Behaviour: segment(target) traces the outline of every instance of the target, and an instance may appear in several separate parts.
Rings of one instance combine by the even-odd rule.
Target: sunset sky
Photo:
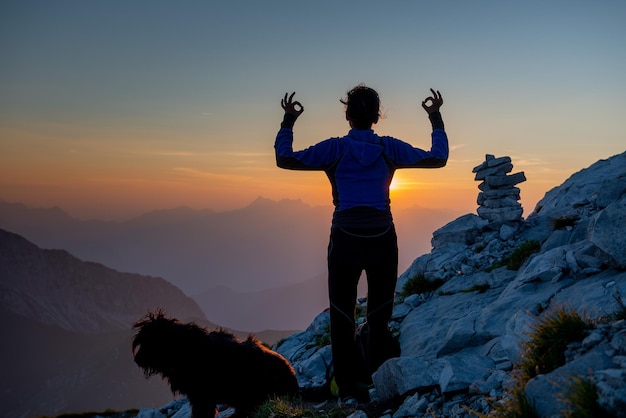
[[[0,0],[0,199],[40,207],[58,206],[77,218],[121,219],[150,210],[183,206],[229,210],[246,206],[260,195],[274,200],[299,198],[312,205],[330,205],[330,187],[324,173],[287,171],[276,168],[272,145],[282,117],[280,99],[286,91],[294,91],[306,110],[295,126],[296,149],[329,137],[344,135],[348,129],[339,98],[361,81],[379,91],[386,116],[374,127],[378,133],[395,136],[425,149],[430,146],[430,124],[420,104],[432,87],[441,91],[445,102],[442,111],[451,146],[450,162],[441,170],[398,170],[392,194],[392,207],[416,206],[475,210],[478,190],[471,171],[488,154],[512,157],[515,171],[524,171],[528,180],[520,185],[525,217],[544,193],[587,165],[626,150],[626,1],[594,1],[432,1],[410,0],[388,1],[284,1]]]

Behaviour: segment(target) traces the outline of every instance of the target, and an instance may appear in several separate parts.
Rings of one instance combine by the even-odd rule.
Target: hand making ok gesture
[[[422,107],[425,109],[428,114],[439,111],[440,108],[443,104],[443,100],[441,95],[439,91],[436,91],[431,88],[432,96],[427,97],[422,103]],[[430,105],[426,104],[430,101]]]
[[[300,116],[303,113],[304,109],[302,105],[299,101],[292,101],[295,94],[294,91],[291,95],[285,94],[284,98],[281,101],[281,106],[287,115],[288,114],[292,115],[296,117]]]

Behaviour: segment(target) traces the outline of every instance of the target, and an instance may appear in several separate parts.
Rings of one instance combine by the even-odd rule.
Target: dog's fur
[[[265,401],[273,396],[298,395],[299,388],[293,367],[285,358],[265,347],[251,335],[244,341],[238,339],[233,335],[220,329],[210,332],[194,323],[182,323],[174,318],[168,318],[161,310],[148,314],[133,325],[135,332],[132,343],[132,351],[135,363],[143,370],[146,377],[159,374],[168,382],[173,393],[188,396],[194,418],[215,417],[217,404],[225,404],[235,408],[237,416],[245,416]]]

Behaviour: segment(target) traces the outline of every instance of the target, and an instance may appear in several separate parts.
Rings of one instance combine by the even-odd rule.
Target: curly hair
[[[372,124],[376,124],[381,116],[380,111],[380,101],[378,93],[373,89],[367,86],[363,82],[348,91],[345,99],[339,99],[346,107],[346,119],[350,121],[355,129],[370,129]]]
[[[161,375],[170,386],[172,392],[187,396],[194,417],[214,417],[217,404],[227,404],[235,409],[240,416],[250,416],[250,412],[263,402],[273,396],[298,395],[300,391],[295,372],[291,364],[282,356],[266,347],[251,334],[243,341],[221,328],[211,331],[192,322],[182,323],[175,318],[167,317],[162,310],[149,313],[133,325],[135,333],[132,340],[132,352],[135,362],[143,371],[146,377],[153,375]]]

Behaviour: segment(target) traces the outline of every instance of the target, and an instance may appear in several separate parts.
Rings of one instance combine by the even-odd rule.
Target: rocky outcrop
[[[396,305],[396,310],[406,310],[403,305],[409,303],[412,309],[399,322],[402,358],[386,362],[374,376],[377,392],[386,400],[418,394],[432,398],[433,402],[422,402],[422,414],[430,407],[446,416],[468,416],[466,412],[451,412],[434,406],[436,400],[465,390],[461,402],[484,413],[490,408],[480,408],[481,398],[502,398],[514,366],[520,359],[520,346],[542,313],[564,305],[589,318],[608,317],[620,308],[616,300],[626,292],[626,274],[623,263],[625,239],[623,226],[626,213],[626,153],[618,155],[573,175],[560,191],[558,187],[546,195],[528,219],[503,221],[502,217],[487,220],[467,214],[434,233],[432,253],[419,257],[399,279],[398,290],[410,279],[421,275],[430,280],[441,278],[446,282],[436,293],[406,300]],[[612,323],[601,325],[603,331],[592,331],[580,348],[571,347],[570,362],[546,376],[541,375],[527,383],[527,396],[537,405],[539,416],[548,417],[558,414],[563,405],[553,401],[563,391],[562,386],[546,383],[564,380],[576,373],[586,377],[591,369],[595,383],[601,390],[600,399],[618,417],[626,397],[622,389],[626,383],[626,371],[622,357],[626,352],[626,345],[620,345],[626,335],[625,322]],[[521,246],[532,241],[539,243],[540,249],[516,270],[498,266]],[[442,370],[429,382],[413,382],[397,371],[425,366],[429,371]],[[594,199],[591,185],[607,184],[606,179],[613,179],[622,186],[612,185],[610,198],[605,190]],[[456,379],[465,387],[450,386],[449,382]],[[447,372],[439,365],[447,363]],[[450,358],[458,360],[455,368]]]
[[[403,356],[386,361],[373,376],[374,386],[370,394],[394,407],[385,413],[385,418],[430,416],[467,417],[491,413],[494,405],[506,396],[521,357],[520,350],[536,323],[547,313],[564,306],[585,318],[602,319],[579,341],[568,345],[565,364],[546,374],[540,374],[525,383],[524,394],[535,407],[539,417],[561,416],[564,406],[559,401],[568,382],[575,376],[591,378],[598,390],[598,402],[611,416],[626,417],[626,322],[613,320],[611,315],[622,309],[626,287],[624,218],[626,214],[626,152],[602,161],[571,176],[563,185],[548,192],[527,219],[521,218],[521,207],[517,206],[519,191],[513,186],[524,179],[523,174],[507,176],[512,167],[510,159],[490,157],[474,170],[483,182],[479,199],[479,214],[464,215],[433,233],[433,251],[417,258],[399,278],[392,327],[399,337]],[[322,391],[327,387],[332,365],[328,338],[329,314],[322,311],[308,329],[280,342],[274,348],[294,364],[301,387]],[[436,291],[411,295],[403,294],[404,284],[416,278],[444,283]],[[530,256],[519,261],[516,256],[522,247],[531,248]]]
[[[536,207],[550,210],[537,210],[525,221],[512,201],[519,197],[519,192],[511,188],[521,176],[508,179],[509,189],[482,190],[478,200],[492,208],[506,208],[493,217],[466,214],[433,233],[433,251],[420,257],[399,277],[397,291],[401,291],[406,282],[421,275],[430,282],[440,278],[445,283],[435,292],[398,299],[394,309],[394,326],[398,331],[403,357],[389,360],[374,375],[375,391],[382,401],[403,399],[401,406],[392,416],[423,416],[431,409],[438,416],[471,416],[462,406],[485,413],[491,408],[486,399],[496,400],[503,397],[515,366],[520,359],[521,344],[543,312],[565,305],[590,318],[608,317],[620,308],[616,301],[616,295],[626,294],[626,275],[622,263],[626,238],[623,229],[625,187],[611,186],[612,196],[603,191],[600,201],[574,195],[573,191],[590,192],[591,186],[576,188],[574,184],[605,184],[605,179],[619,179],[626,185],[626,154],[620,154],[574,175],[565,184],[564,190],[553,189]],[[568,364],[548,375],[540,375],[528,383],[527,396],[536,404],[540,416],[550,417],[564,406],[553,400],[562,392],[562,387],[550,383],[576,373],[587,377],[590,370],[600,392],[600,400],[618,417],[626,397],[622,389],[626,383],[625,353],[626,324],[609,322],[589,333],[583,344],[570,347]],[[320,329],[319,325],[298,336],[300,350],[294,350],[289,340],[277,349],[291,357],[296,365],[311,364],[321,350],[314,351],[311,345]],[[504,176],[512,167],[509,158],[488,158],[477,170],[477,177]],[[539,243],[539,249],[517,269],[509,269],[503,262],[523,244],[532,241]],[[308,371],[300,376],[302,385],[314,384]],[[507,204],[494,203],[494,190]],[[326,370],[320,366],[317,385]],[[505,179],[500,179],[489,187],[506,183]],[[516,216],[506,217],[516,209]]]

